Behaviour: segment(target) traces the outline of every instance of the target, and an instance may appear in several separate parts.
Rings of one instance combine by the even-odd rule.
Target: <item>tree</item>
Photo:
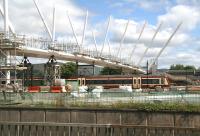
[[[170,70],[184,70],[184,65],[180,64],[175,64],[177,65],[174,64],[170,66]]]
[[[191,65],[187,65],[185,66],[181,64],[175,64],[177,65],[174,64],[170,66],[170,70],[196,70],[196,68],[195,67]]]
[[[187,65],[183,68],[186,70],[195,70],[197,69],[193,66]]]
[[[107,67],[104,67],[100,73],[102,75],[120,75],[121,73],[121,69],[115,69]]]
[[[62,65],[61,68],[61,77],[64,78],[68,77],[75,76],[77,72],[77,68],[76,64],[72,62],[68,62],[68,63]]]

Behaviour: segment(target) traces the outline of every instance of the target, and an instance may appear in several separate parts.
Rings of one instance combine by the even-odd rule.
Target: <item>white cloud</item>
[[[136,6],[146,10],[153,11],[159,11],[163,8],[165,7],[163,6],[167,7],[171,5],[171,2],[166,0],[123,0],[124,2],[128,2],[128,3],[136,5]]]
[[[195,62],[196,66],[199,62],[194,58],[198,58],[199,53],[196,52],[196,48],[190,46],[194,44],[200,45],[199,38],[194,37],[192,38],[190,34],[198,25],[200,21],[200,13],[197,7],[193,6],[181,5],[177,5],[170,8],[162,15],[158,16],[157,21],[157,25],[163,20],[164,25],[158,34],[152,46],[145,57],[143,63],[144,65],[147,59],[154,58],[163,46],[179,22],[183,20],[183,24],[178,32],[172,40],[170,44],[159,58],[160,65],[163,67],[178,63],[184,63],[186,64]],[[67,18],[67,11],[68,11],[73,22],[78,37],[79,43],[81,40],[85,13],[86,11],[76,5],[71,1],[61,0],[49,0],[48,2],[40,0],[38,0],[39,6],[50,28],[52,24],[52,16],[53,4],[56,3],[57,10],[56,17],[56,30],[57,40],[68,42],[75,42],[69,22]],[[43,25],[32,0],[9,0],[9,13],[10,13],[9,17],[15,28],[17,33],[23,33],[27,34],[47,36]],[[138,37],[145,20],[135,21],[137,20],[130,20],[130,22],[124,42],[122,49],[122,58],[128,58],[135,44],[137,45],[133,59],[137,63],[139,59],[150,42],[157,27],[157,26],[150,24],[149,23],[145,29],[138,44],[137,42]],[[124,32],[125,26],[127,22],[127,19],[116,18],[112,17],[111,25],[108,37],[110,40],[112,50],[112,54],[116,54],[119,47],[119,42]],[[106,29],[107,21],[108,20],[104,20],[96,24],[91,24],[89,20],[86,34],[86,38],[84,46],[91,49],[94,48],[94,44],[91,32],[93,28],[96,35],[98,44],[98,49],[101,50]],[[139,2],[141,7],[148,8],[158,6],[155,1],[148,1],[144,0],[147,2]],[[107,43],[106,43],[104,51],[108,53],[109,49]],[[119,2],[114,6],[121,6]],[[125,0],[130,2],[134,2],[134,0]],[[89,17],[91,17],[90,15],[95,13],[89,13]]]
[[[67,35],[71,34],[71,29],[68,20],[67,15],[67,11],[68,11],[74,24],[76,32],[79,34],[82,33],[83,24],[83,18],[86,11],[82,10],[80,7],[76,6],[73,2],[69,1],[61,0],[50,0],[46,1],[40,0],[36,0],[41,11],[50,29],[52,28],[52,24],[53,8],[55,3],[56,9],[56,30],[57,36],[60,36]],[[35,6],[33,0],[9,0],[9,17],[16,30],[17,33],[33,34],[37,34],[40,35],[47,36],[44,26]]]
[[[164,22],[166,28],[167,27],[171,27],[183,21],[182,30],[189,31],[193,30],[200,22],[200,14],[199,10],[195,7],[183,5],[179,5],[172,7],[167,13],[158,17],[158,22]]]

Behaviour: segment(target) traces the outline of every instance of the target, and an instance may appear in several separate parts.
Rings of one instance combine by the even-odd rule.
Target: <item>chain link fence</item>
[[[191,104],[192,105],[198,105],[200,102],[200,93],[171,92],[143,93],[132,92],[116,91],[105,91],[103,92],[95,92],[97,93],[88,92],[80,93],[82,92],[62,93],[12,93],[14,92],[5,93],[1,92],[0,95],[0,104],[3,105],[12,105],[16,104],[31,105],[37,105],[68,106],[76,103],[87,104],[93,104],[110,105],[116,103],[151,103],[160,104],[164,103],[173,104],[177,104],[177,103],[185,105]]]

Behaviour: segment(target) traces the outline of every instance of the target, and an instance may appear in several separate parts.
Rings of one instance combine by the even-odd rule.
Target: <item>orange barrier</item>
[[[28,92],[33,93],[41,92],[40,91],[40,86],[29,86],[28,88]]]
[[[60,86],[52,86],[51,88],[51,92],[54,93],[61,93],[62,91],[62,87]]]

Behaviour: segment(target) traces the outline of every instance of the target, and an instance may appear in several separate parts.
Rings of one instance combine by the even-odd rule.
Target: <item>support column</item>
[[[8,17],[8,0],[3,0],[3,4],[4,8],[3,6],[4,12],[4,34],[6,39],[9,38],[9,32]],[[8,51],[6,51],[6,66],[10,66],[10,52]],[[9,84],[10,82],[10,70],[7,70],[6,73],[6,84]]]
[[[4,33],[7,38],[9,30],[8,19],[8,0],[3,0],[3,4],[4,8],[3,7],[4,11]]]
[[[10,66],[10,62],[11,64],[10,59],[10,52],[8,50],[6,53],[7,57],[6,55],[6,66]],[[6,71],[6,84],[10,84],[10,70],[6,70],[5,73]]]

